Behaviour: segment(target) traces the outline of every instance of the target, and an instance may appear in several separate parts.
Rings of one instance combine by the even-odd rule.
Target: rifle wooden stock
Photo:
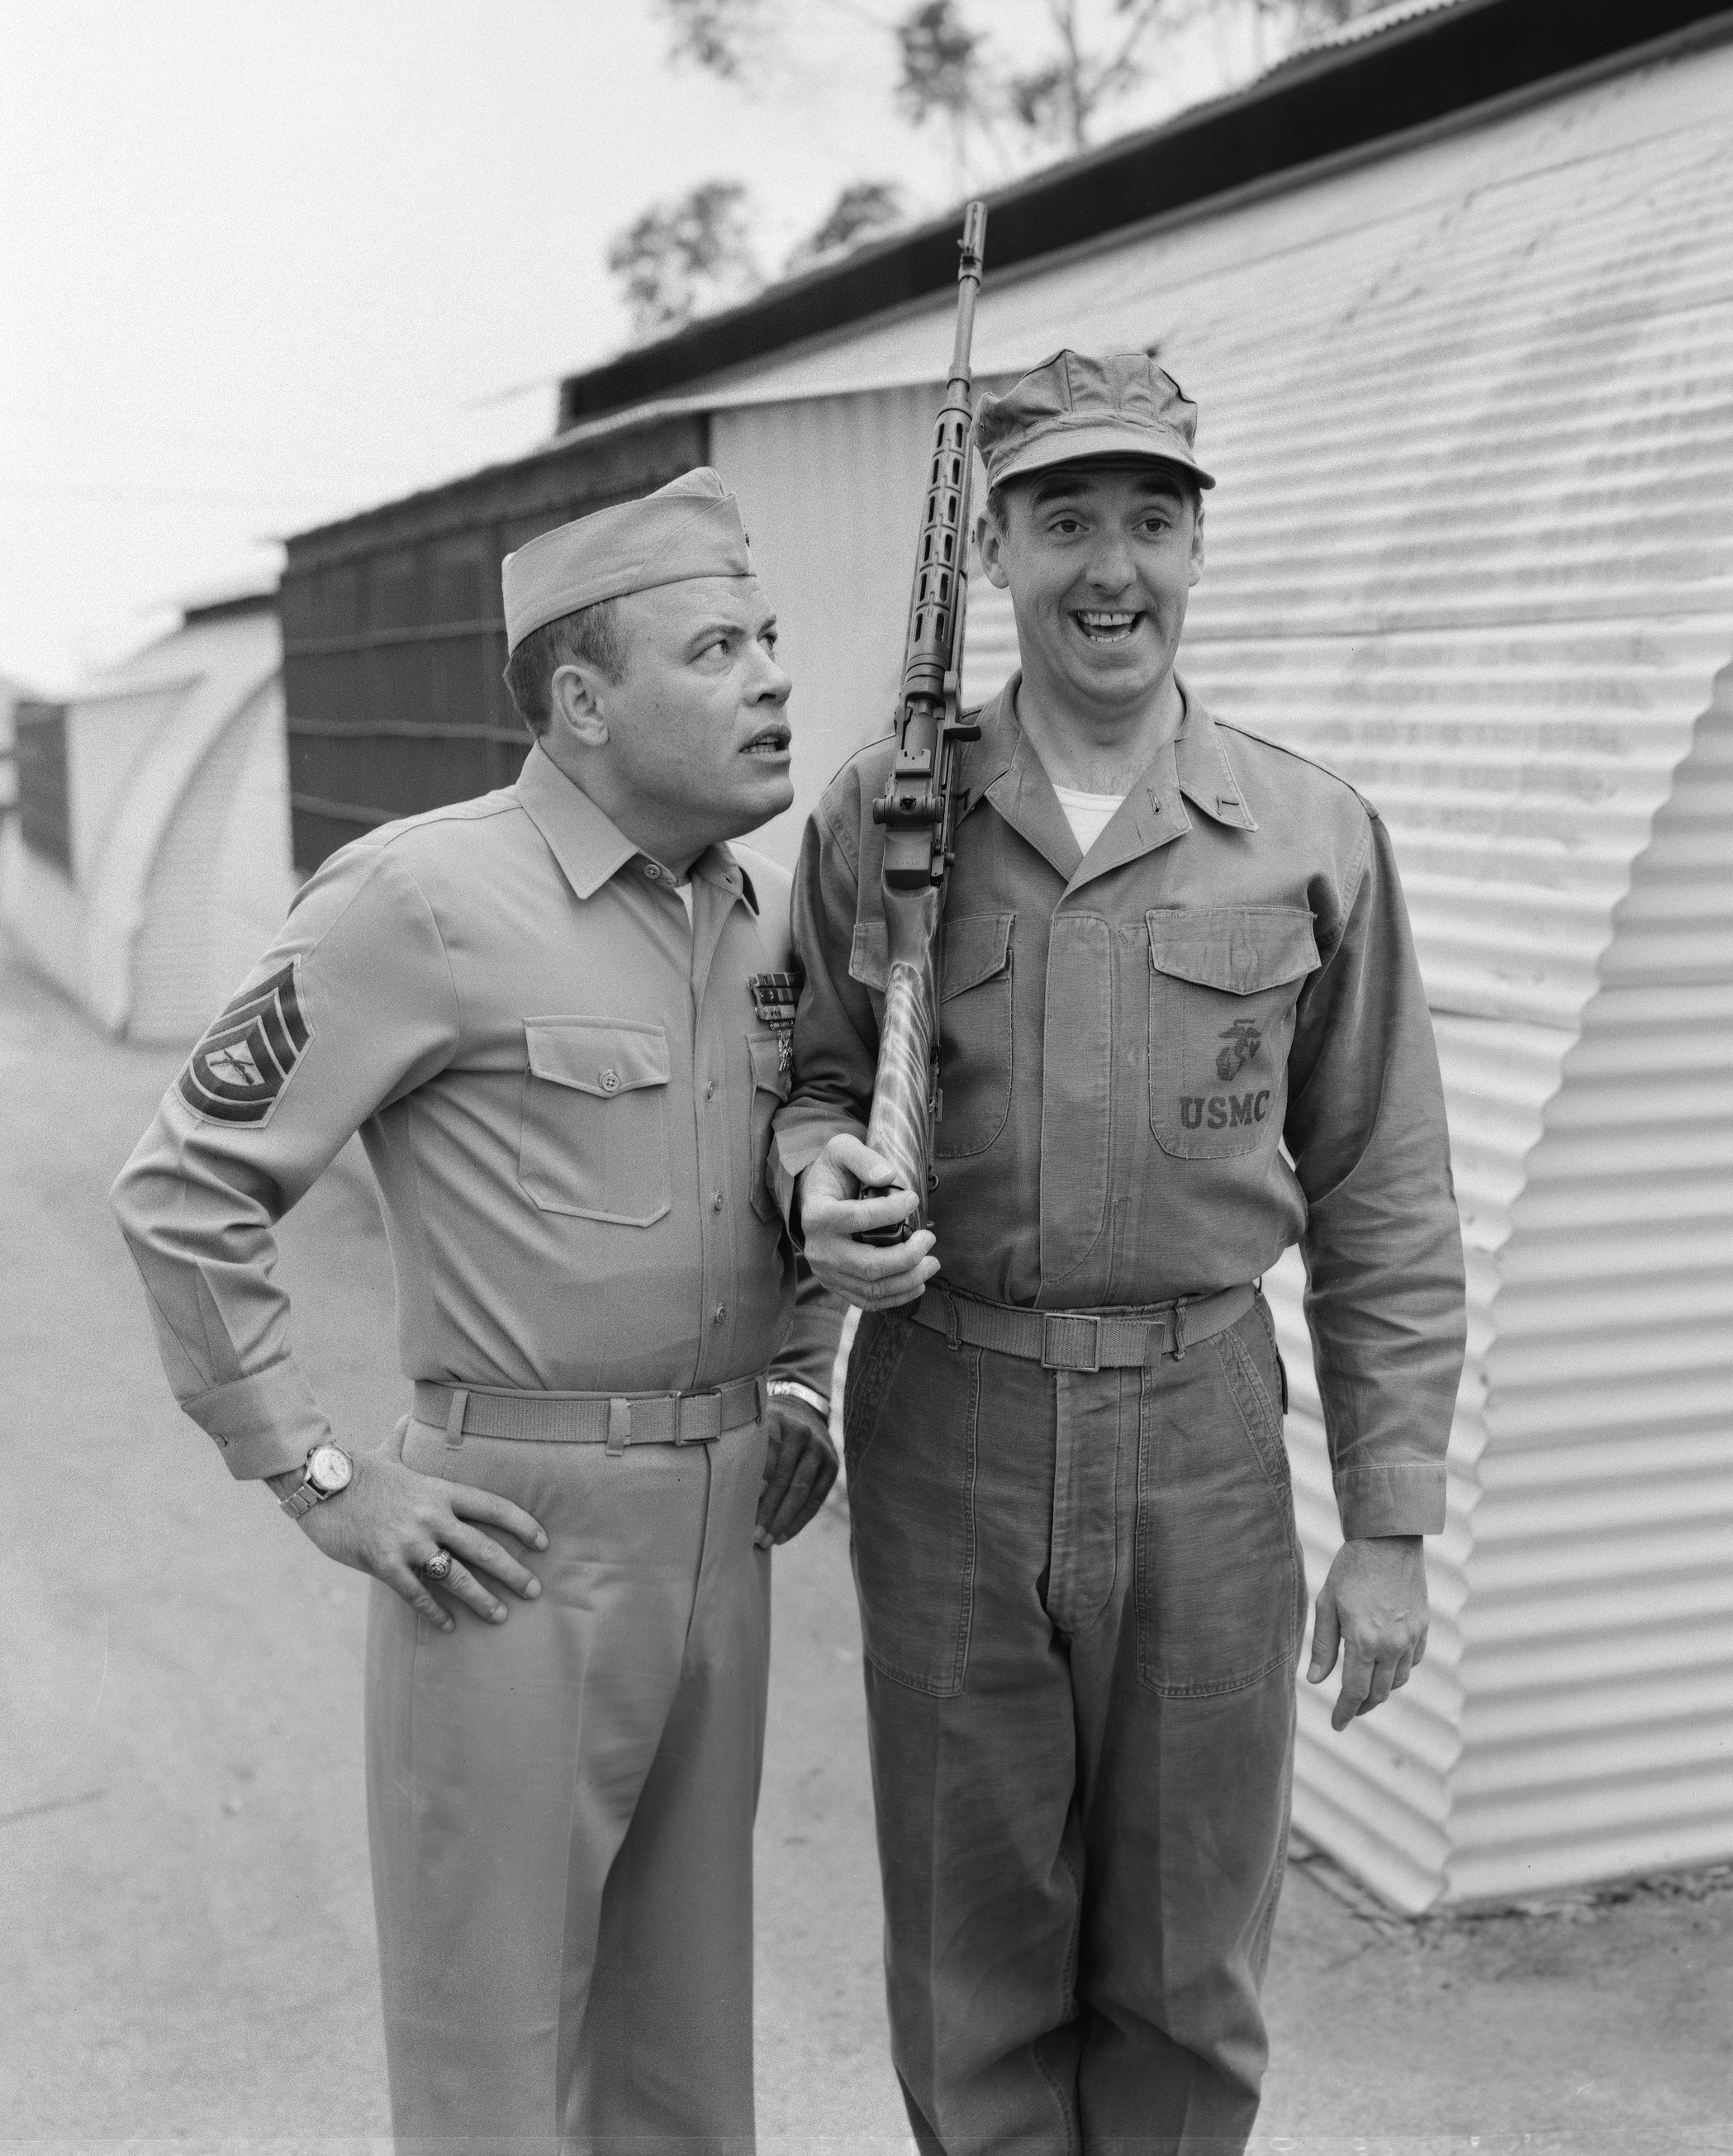
[[[936,1073],[939,1040],[936,951],[951,855],[960,746],[980,732],[961,715],[959,684],[966,595],[969,497],[973,435],[971,352],[975,303],[982,280],[987,210],[978,201],[967,206],[961,247],[958,309],[947,393],[936,419],[920,523],[897,720],[898,747],[887,792],[873,807],[885,834],[882,887],[889,971],[867,1143],[892,1166],[893,1182],[863,1194],[873,1197],[899,1188],[916,1194],[915,1211],[894,1228],[867,1232],[859,1240],[881,1245],[900,1241],[924,1223],[929,1188],[931,1127],[938,1106]]]
[[[928,1185],[931,1127],[931,1090],[936,1053],[934,1024],[937,1004],[934,947],[940,894],[931,888],[920,893],[898,894],[887,918],[890,957],[874,1095],[866,1140],[867,1145],[890,1164],[895,1173],[887,1188],[914,1190],[925,1203]],[[881,1245],[904,1240],[915,1224],[906,1220],[885,1229],[865,1231],[859,1240]]]

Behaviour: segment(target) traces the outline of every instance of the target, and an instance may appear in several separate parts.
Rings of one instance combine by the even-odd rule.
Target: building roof
[[[1256,182],[1269,181],[1579,70],[1618,59],[1641,44],[1684,33],[1728,11],[1720,0],[1421,0],[1346,27],[1240,90],[1038,173],[989,196],[988,269],[993,276],[1071,246]],[[956,217],[951,213],[770,289],[747,302],[564,379],[556,422],[561,431],[673,392],[948,287],[955,280]]]
[[[249,583],[227,589],[211,591],[182,602],[182,627],[274,609],[278,590],[274,582],[263,586]]]
[[[1733,18],[1725,0],[1401,0],[1291,56],[1247,88],[1031,177],[989,196],[989,285],[1122,234],[1254,188],[1298,184],[1345,155],[1376,153],[1404,135],[1466,120],[1490,102],[1544,92],[1564,76],[1630,65],[1641,52],[1716,38]],[[799,362],[877,317],[920,306],[954,287],[957,218],[951,213],[772,287],[751,301],[562,381],[556,435],[532,449],[295,535],[288,543],[353,535],[401,507],[465,498],[474,487],[563,454],[597,437],[755,398],[767,362]],[[827,386],[836,393],[863,385],[840,377]]]
[[[1393,0],[1392,4],[1370,11],[1314,37],[1265,70],[1264,80],[1305,62],[1315,54],[1382,36],[1418,16],[1437,13],[1459,4],[1460,0]]]

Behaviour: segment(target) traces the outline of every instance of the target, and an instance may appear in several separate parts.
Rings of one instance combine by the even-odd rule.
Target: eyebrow
[[[715,617],[707,621],[689,634],[685,649],[694,649],[706,639],[718,634],[739,634],[746,630],[747,624],[744,619]],[[777,618],[772,613],[749,633],[760,639],[777,626]]]

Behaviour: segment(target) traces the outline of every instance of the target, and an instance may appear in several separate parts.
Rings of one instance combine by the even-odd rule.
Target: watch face
[[[347,1454],[334,1443],[325,1443],[313,1450],[306,1463],[307,1477],[315,1487],[326,1495],[333,1494],[346,1486],[351,1479],[352,1464]]]

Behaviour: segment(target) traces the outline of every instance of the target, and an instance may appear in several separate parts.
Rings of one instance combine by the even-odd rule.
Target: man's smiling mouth
[[[1080,610],[1073,611],[1072,618],[1085,637],[1092,642],[1099,644],[1116,644],[1130,640],[1142,617],[1141,613],[1120,610]]]

